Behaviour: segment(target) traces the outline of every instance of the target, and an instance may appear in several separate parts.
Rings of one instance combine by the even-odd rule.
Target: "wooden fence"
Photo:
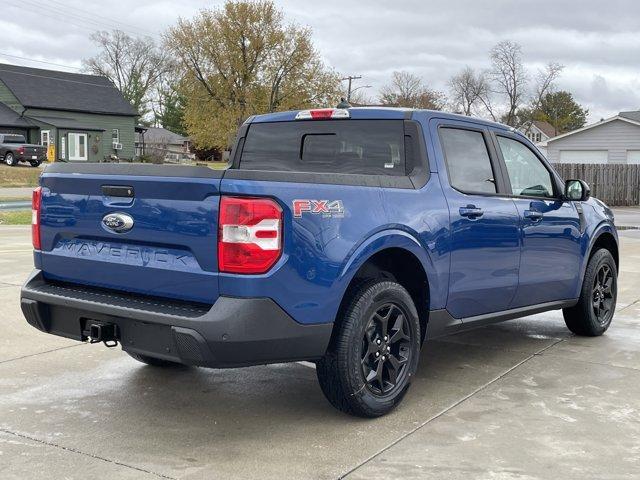
[[[640,205],[640,164],[582,164],[554,163],[554,167],[563,179],[581,179],[587,182],[591,189],[591,195],[611,206],[635,206]]]

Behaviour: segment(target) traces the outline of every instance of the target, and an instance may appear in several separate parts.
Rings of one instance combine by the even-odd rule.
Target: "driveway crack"
[[[55,443],[49,442],[25,434],[14,432],[0,427],[0,432],[15,436],[23,439],[28,440],[44,445],[61,449],[65,451],[89,457],[109,463],[131,469],[156,476],[160,478],[172,480],[178,480],[173,477],[168,476],[155,472],[113,460],[100,456],[78,450],[74,448],[63,446]]]
[[[21,356],[0,361],[0,365],[7,363],[24,359],[40,355],[54,352],[66,349],[73,348],[81,346],[86,345],[86,343],[78,343],[78,344],[61,347],[53,349],[35,353]]]
[[[445,414],[460,405],[496,382],[500,380],[512,372],[532,359],[543,354],[547,350],[564,341],[564,339],[559,339],[554,342],[528,356],[491,380],[477,388],[467,395],[445,408],[414,428],[404,434],[357,465],[338,477],[339,479],[343,479],[361,467],[365,465],[397,444],[414,433]]]

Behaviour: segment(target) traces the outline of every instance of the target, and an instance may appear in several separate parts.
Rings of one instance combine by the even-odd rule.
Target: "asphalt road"
[[[576,338],[565,329],[560,312],[537,315],[426,343],[419,372],[403,404],[392,414],[377,420],[355,419],[334,411],[323,398],[310,364],[290,364],[217,371],[195,368],[157,369],[139,364],[117,349],[79,343],[43,334],[25,324],[18,305],[19,286],[31,268],[29,227],[0,227],[0,478],[7,479],[179,478],[184,479],[332,479],[423,478],[484,479],[638,479],[640,464],[640,231],[622,232],[622,263],[618,311],[610,331],[600,338]]]

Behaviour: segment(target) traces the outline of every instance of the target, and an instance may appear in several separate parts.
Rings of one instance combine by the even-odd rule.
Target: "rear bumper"
[[[83,341],[88,339],[83,333],[87,321],[98,321],[117,325],[119,339],[123,350],[187,364],[221,368],[304,360],[315,360],[323,355],[328,345],[333,324],[303,325],[294,320],[272,300],[267,298],[237,298],[220,296],[214,305],[191,304],[69,284],[47,282],[39,270],[34,270],[21,291],[21,308],[29,324],[44,332]]]
[[[36,161],[41,162],[45,160],[46,159],[46,155],[37,155],[37,159],[30,158],[33,156],[31,155],[17,155],[16,153],[15,157],[16,161],[23,162],[29,162]]]

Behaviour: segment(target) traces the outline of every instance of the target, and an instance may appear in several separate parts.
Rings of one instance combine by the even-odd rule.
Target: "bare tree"
[[[446,103],[446,96],[441,92],[431,89],[425,85],[420,77],[405,71],[397,71],[392,73],[392,79],[391,84],[382,86],[380,100],[382,104],[391,106],[426,109],[442,110]]]
[[[352,106],[365,106],[374,105],[378,102],[367,93],[365,89],[357,89],[351,92],[351,96],[349,102]],[[345,99],[347,96],[346,91],[343,96]]]
[[[454,111],[459,111],[467,116],[471,116],[474,110],[479,106],[483,104],[483,99],[486,99],[489,92],[489,85],[484,72],[480,72],[476,73],[471,67],[467,66],[459,73],[451,78],[449,83],[450,87],[451,101]]]
[[[538,70],[535,77],[535,88],[531,102],[531,109],[535,110],[539,109],[545,96],[549,93],[552,93],[554,89],[556,81],[562,73],[564,66],[558,63],[550,62],[542,70]]]
[[[524,104],[526,97],[526,92],[529,76],[522,62],[522,50],[520,44],[507,40],[498,43],[493,47],[490,53],[490,57],[492,65],[490,76],[495,88],[494,92],[505,97],[507,107],[506,111],[502,117],[502,121],[508,125],[512,126],[516,126],[517,122],[517,111]]]
[[[560,75],[564,67],[560,64],[551,62],[542,69],[539,69],[534,76],[534,87],[528,105],[519,109],[516,113],[517,120],[515,125],[522,129],[527,134],[530,130],[533,122],[540,113],[541,108],[545,98],[554,91],[555,86],[555,82]]]
[[[158,80],[169,68],[165,51],[159,49],[153,40],[148,37],[143,38],[133,37],[119,30],[110,31],[100,31],[93,34],[90,39],[99,46],[100,51],[96,56],[82,61],[84,69],[93,74],[107,77],[140,114],[144,115],[150,111],[149,100],[148,96]]]

